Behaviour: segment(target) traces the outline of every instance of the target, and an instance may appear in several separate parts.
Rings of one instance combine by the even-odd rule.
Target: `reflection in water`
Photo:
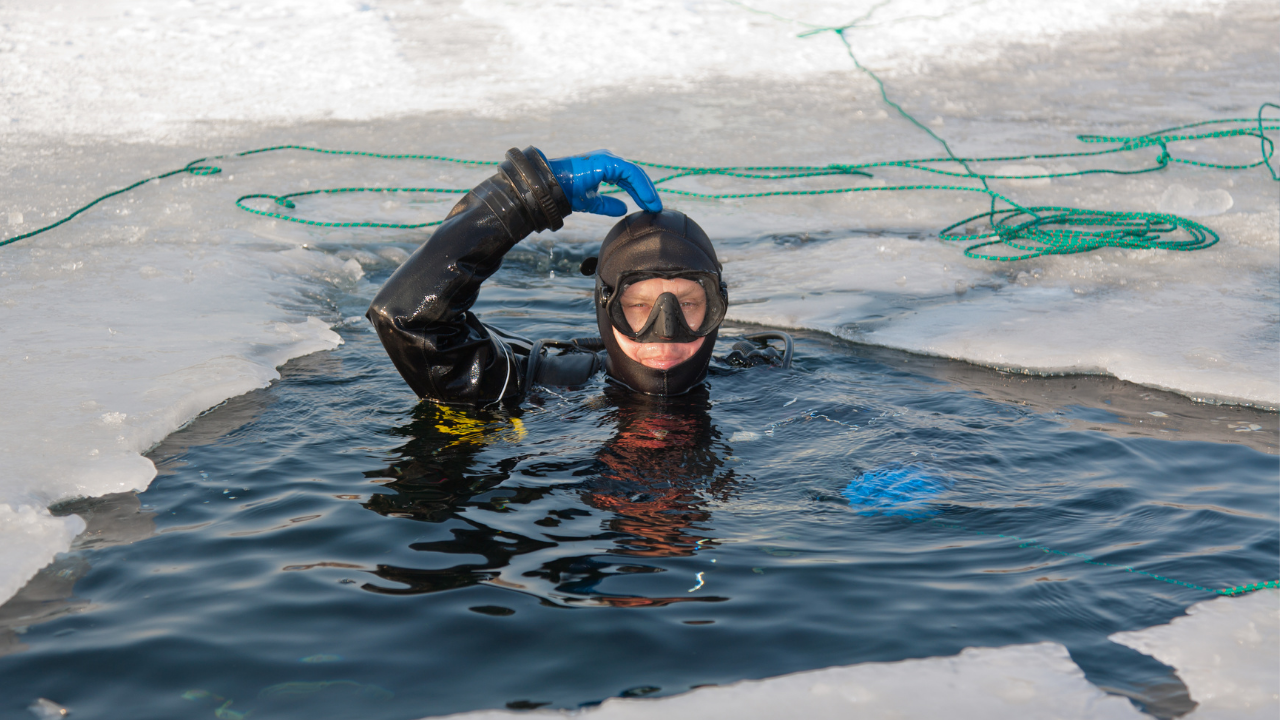
[[[19,717],[35,697],[50,697],[83,717],[418,717],[496,706],[573,708],[603,699],[855,663],[954,654],[964,647],[1050,641],[1065,644],[1090,681],[1151,702],[1167,686],[1187,697],[1172,669],[1108,641],[1107,634],[1166,622],[1205,594],[1118,567],[1224,587],[1272,576],[1276,554],[1275,457],[1241,445],[1155,441],[1206,435],[1164,433],[1196,422],[1191,402],[1088,378],[1022,380],[977,368],[948,383],[925,359],[808,336],[804,367],[785,374],[758,368],[713,377],[713,393],[662,404],[594,386],[571,392],[538,391],[521,413],[483,413],[415,405],[371,332],[351,332],[341,350],[286,365],[284,383],[230,402],[172,436],[150,454],[163,475],[141,499],[128,493],[110,513],[100,499],[62,509],[111,519],[112,533],[89,517],[88,543],[152,536],[130,546],[66,555],[0,611],[0,654],[0,675],[22,693],[0,698],[0,717]],[[1247,409],[1212,410],[1233,435],[1243,421],[1273,429],[1276,416]],[[896,512],[911,502],[939,521],[916,523]],[[621,606],[644,611],[564,613],[559,608]],[[715,594],[734,602],[655,607]],[[1067,423],[1076,417],[1113,429],[1081,432]],[[1090,554],[1111,568],[1041,548]]]
[[[152,536],[155,531],[154,513],[142,507],[137,495],[130,492],[64,502],[52,509],[56,516],[78,514],[86,521],[86,529],[73,542],[71,548],[41,570],[13,597],[0,606],[0,656],[29,649],[19,638],[32,626],[91,609],[93,605],[86,599],[74,597],[75,583],[90,571],[90,551],[134,542]]]
[[[692,556],[700,546],[715,542],[694,532],[705,528],[711,514],[705,507],[706,499],[727,500],[736,481],[732,469],[720,472],[723,463],[715,453],[714,441],[720,437],[710,421],[705,388],[675,401],[623,396],[621,392],[612,393],[617,406],[613,414],[618,429],[597,455],[599,473],[584,483],[580,494],[586,505],[615,513],[606,527],[622,535],[613,553],[646,557]]]
[[[90,601],[75,596],[75,583],[90,571],[92,552],[110,547],[131,544],[152,536],[156,533],[155,512],[143,507],[138,495],[131,491],[60,502],[49,509],[54,516],[80,515],[87,527],[72,543],[71,548],[42,569],[16,594],[0,606],[0,656],[27,650],[20,637],[32,627],[68,615],[91,610]],[[274,402],[274,395],[266,392],[252,392],[229,400],[217,407],[217,412],[207,412],[194,422],[170,435],[148,454],[156,466],[159,478],[174,475],[187,464],[186,457],[190,448],[212,444],[257,420]],[[284,379],[333,371],[332,367],[314,367],[325,362],[331,353],[318,353],[292,362],[281,371]]]
[[[604,411],[601,422],[613,426],[613,436],[590,457],[539,463],[521,472],[541,478],[567,478],[564,484],[529,487],[503,487],[500,495],[493,494],[530,455],[514,455],[486,464],[476,458],[491,443],[524,440],[525,430],[519,417],[422,404],[411,423],[398,431],[409,439],[399,450],[401,458],[385,469],[366,473],[368,477],[393,478],[383,486],[395,493],[374,494],[364,506],[383,515],[434,523],[457,522],[452,539],[409,545],[416,551],[483,558],[482,562],[458,563],[439,570],[379,565],[373,573],[402,587],[366,583],[365,590],[387,594],[422,594],[485,584],[531,593],[552,606],[658,607],[678,602],[726,600],[711,596],[647,597],[603,592],[598,588],[608,577],[664,572],[666,568],[634,562],[618,563],[615,556],[649,559],[688,557],[716,543],[709,536],[710,501],[730,498],[737,480],[716,453],[719,433],[710,421],[708,394],[702,389],[674,399],[649,398],[610,387],[599,399]],[[490,527],[479,520],[475,508],[501,513],[565,491],[577,494],[586,505],[607,515],[589,534],[558,534],[552,529],[592,514],[580,508],[556,509],[534,524],[549,530],[538,538]],[[565,553],[573,545],[583,545],[582,553]]]

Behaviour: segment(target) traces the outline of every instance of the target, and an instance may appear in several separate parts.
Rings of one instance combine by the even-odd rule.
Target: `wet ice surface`
[[[492,159],[512,145],[537,144],[553,155],[600,147],[656,162],[707,164],[819,164],[933,156],[939,151],[920,131],[884,111],[869,80],[854,73],[833,35],[796,39],[800,27],[722,3],[545,6],[540,3],[323,2],[238,6],[200,2],[64,2],[57,9],[26,1],[0,7],[1,222],[6,236],[48,223],[104,192],[201,156],[284,143]],[[355,185],[470,187],[486,173],[463,168],[282,154],[219,161],[221,176],[169,179],[117,198],[45,236],[0,249],[0,373],[6,400],[0,430],[0,598],[10,595],[83,527],[75,517],[53,518],[44,509],[51,501],[145,487],[156,471],[140,453],[207,407],[271,380],[281,361],[336,344],[334,293],[356,292],[366,269],[402,259],[416,234],[306,230],[247,215],[231,207],[240,194]],[[1000,265],[968,260],[930,234],[982,209],[975,199],[942,192],[708,202],[666,200],[701,221],[723,248],[735,303],[730,318],[828,331],[841,337],[1012,370],[1103,373],[1200,399],[1280,405],[1278,318],[1280,219],[1273,182],[1259,171],[1224,172],[1177,166],[1161,173],[1130,177],[998,181],[993,185],[1023,202],[1182,213],[1219,231],[1222,243],[1199,253],[1108,251]],[[850,34],[861,59],[885,77],[892,95],[966,156],[1080,150],[1075,133],[1133,134],[1207,118],[1250,116],[1277,88],[1276,9],[1267,2],[1087,2],[1058,6],[1012,1],[982,3],[900,2],[882,9],[878,27]],[[414,222],[443,216],[450,201],[345,197],[300,203],[299,214],[320,219]],[[606,68],[542,49],[545,39],[601,27],[626,28],[628,43],[582,32],[584,56],[601,42],[613,59]],[[819,23],[846,22],[866,11],[868,3],[759,3],[759,7]],[[1253,162],[1257,145],[1221,140],[1174,148],[1189,160]],[[1143,408],[1144,422],[1214,426],[1213,440],[1275,429],[1272,421],[1162,419]],[[609,221],[574,217],[554,242],[580,250],[599,240]],[[725,178],[704,178],[677,187],[717,192],[757,189]],[[1010,175],[1063,170],[1058,161],[1025,161],[1000,168]],[[920,178],[885,172],[874,179],[891,185]],[[1114,161],[1123,168],[1150,164],[1152,154]],[[342,251],[315,251],[325,242],[341,243]]]

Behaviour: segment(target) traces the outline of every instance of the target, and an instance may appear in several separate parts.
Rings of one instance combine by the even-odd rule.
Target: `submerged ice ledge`
[[[1111,640],[1149,655],[1174,668],[1200,706],[1185,717],[1189,720],[1207,720],[1219,718],[1270,720],[1280,716],[1280,590],[1263,590],[1238,598],[1219,598],[1189,607],[1186,615],[1166,625],[1112,635]]]
[[[84,528],[80,517],[52,517],[46,507],[64,499],[146,489],[157,470],[142,453],[208,408],[279,378],[276,368],[292,358],[341,344],[340,337],[316,316],[324,311],[304,296],[317,282],[354,282],[362,272],[329,255],[290,246],[264,247],[260,239],[234,231],[207,233],[190,229],[191,238],[174,238],[165,226],[121,243],[109,229],[93,239],[98,224],[89,220],[73,240],[7,248],[0,260],[0,306],[5,338],[0,355],[6,411],[0,415],[0,601],[6,600]]]
[[[985,720],[1148,718],[1126,699],[1105,693],[1087,681],[1062,645],[1047,642],[1032,645],[967,649],[955,656],[838,667],[700,689],[663,699],[608,699],[597,707],[578,711],[483,711],[451,715],[457,720],[502,720],[519,717],[601,720],[769,720],[799,716],[811,720],[938,718],[981,718]],[[1111,636],[1114,641],[1152,655],[1175,669],[1199,705],[1185,720],[1214,720],[1218,718],[1275,718],[1280,707],[1280,591],[1265,590],[1240,598],[1221,598],[1193,605],[1186,616],[1165,625]]]

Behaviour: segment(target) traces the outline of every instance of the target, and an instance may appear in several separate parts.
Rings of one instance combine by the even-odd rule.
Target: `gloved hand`
[[[586,212],[618,217],[628,214],[626,203],[611,197],[598,195],[598,185],[605,181],[623,188],[644,211],[657,212],[662,211],[662,203],[652,182],[645,172],[635,165],[606,150],[597,150],[586,154],[551,160],[548,163],[562,189],[570,200],[573,212]]]

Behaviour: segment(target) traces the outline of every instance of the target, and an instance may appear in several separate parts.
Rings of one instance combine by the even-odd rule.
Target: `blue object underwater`
[[[924,469],[917,466],[899,466],[891,465],[866,472],[848,484],[841,493],[849,502],[850,506],[864,515],[877,515],[914,518],[930,517],[938,514],[938,509],[931,504],[932,500],[950,486],[949,482],[929,474]]]

